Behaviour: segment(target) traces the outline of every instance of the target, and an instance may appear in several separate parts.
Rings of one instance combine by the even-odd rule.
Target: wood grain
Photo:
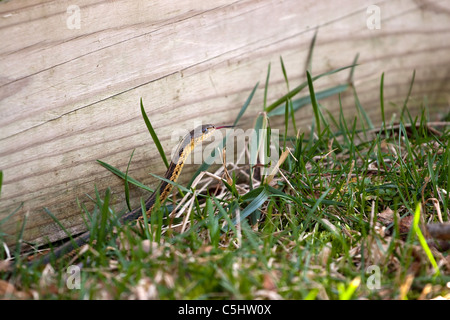
[[[361,102],[376,124],[380,122],[379,85],[381,73],[385,71],[385,98],[388,116],[400,111],[415,69],[416,79],[408,106],[414,115],[425,102],[432,121],[449,111],[450,73],[450,5],[445,1],[343,1],[337,2],[257,0],[239,1],[75,1],[80,10],[80,29],[69,29],[66,24],[71,15],[66,11],[73,1],[56,1],[20,0],[0,3],[0,165],[5,175],[0,202],[0,221],[20,206],[19,211],[0,225],[8,245],[12,245],[26,214],[25,241],[39,244],[64,238],[65,234],[42,209],[49,208],[71,233],[81,232],[85,227],[76,201],[92,206],[86,194],[94,195],[94,185],[102,192],[108,187],[112,187],[116,211],[125,210],[122,181],[95,163],[98,158],[125,171],[132,150],[136,149],[129,175],[153,186],[155,181],[147,172],[162,174],[165,168],[157,153],[140,114],[139,101],[141,96],[150,118],[168,154],[174,143],[171,134],[177,128],[192,128],[194,122],[227,124],[233,121],[256,82],[261,84],[241,125],[247,127],[261,109],[263,88],[268,64],[272,64],[269,102],[287,93],[278,58],[283,57],[292,87],[305,80],[305,62],[314,32],[319,29],[313,59],[312,73],[316,74],[351,64],[356,54],[360,55],[354,81]],[[367,6],[377,4],[381,11],[381,30],[367,29]],[[316,82],[316,90],[345,82],[348,73],[344,72]],[[350,119],[356,114],[353,94],[347,91],[343,96],[343,107]],[[311,122],[312,111],[305,107],[297,116],[297,122],[306,131]],[[333,97],[320,102],[335,114],[340,110],[337,98]],[[132,188],[133,204],[148,194]],[[182,176],[186,180],[196,167],[188,166]],[[277,125],[284,119],[275,119],[271,123]]]

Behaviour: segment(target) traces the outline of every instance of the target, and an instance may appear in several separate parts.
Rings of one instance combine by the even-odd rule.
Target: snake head
[[[215,125],[211,124],[204,124],[206,125],[202,125],[193,130],[193,131],[191,134],[191,138],[199,138],[203,136],[203,138],[205,138],[212,134],[215,130],[225,128],[231,128],[235,126],[220,126],[216,127]]]

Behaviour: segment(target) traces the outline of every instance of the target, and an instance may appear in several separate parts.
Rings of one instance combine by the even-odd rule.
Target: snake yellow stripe
[[[165,174],[165,179],[176,182],[181,173],[186,160],[190,154],[198,144],[209,137],[216,129],[226,128],[232,126],[223,126],[217,127],[211,124],[199,126],[186,135],[179,144],[170,164]],[[75,253],[77,249],[89,241],[91,234],[87,231],[49,253],[41,258],[36,258],[37,262],[31,260],[31,264],[37,263],[42,264],[46,264],[53,260],[66,255],[71,255]],[[146,213],[147,217],[150,217],[153,208],[158,195],[161,203],[168,197],[173,187],[172,183],[162,180],[156,191],[145,201]],[[123,215],[120,219],[121,222],[129,222],[143,219],[141,206]]]

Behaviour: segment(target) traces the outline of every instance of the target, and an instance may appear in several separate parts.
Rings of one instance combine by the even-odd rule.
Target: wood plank
[[[75,199],[91,206],[86,194],[94,193],[94,183],[102,193],[108,187],[112,188],[117,211],[125,210],[122,182],[97,164],[99,158],[125,171],[132,150],[136,149],[130,172],[133,177],[154,186],[156,182],[147,172],[162,174],[165,169],[152,143],[140,114],[138,99],[142,97],[150,118],[168,153],[174,144],[171,134],[177,128],[192,128],[194,121],[229,123],[233,121],[255,83],[260,80],[261,85],[242,124],[247,127],[261,108],[263,84],[268,64],[272,64],[269,98],[273,100],[287,91],[279,65],[279,56],[283,56],[292,88],[304,80],[305,61],[314,31],[319,28],[313,61],[313,75],[350,64],[357,53],[361,54],[355,76],[355,83],[361,102],[374,121],[379,121],[379,84],[381,73],[385,71],[385,100],[389,115],[399,112],[408,90],[412,72],[416,69],[416,79],[409,105],[413,113],[417,113],[426,95],[432,119],[448,112],[449,73],[450,5],[444,1],[382,1],[375,3],[381,8],[381,30],[367,29],[367,7],[373,3],[347,0],[337,3],[318,3],[314,1],[206,1],[199,4],[188,1],[97,1],[91,0],[77,1],[80,11],[80,29],[68,29],[66,23],[70,1],[27,1],[0,2],[0,31],[2,42],[0,53],[0,168],[4,172],[4,183],[0,203],[0,220],[24,203],[18,213],[0,226],[2,232],[13,235],[8,240],[9,245],[27,213],[25,240],[39,243],[61,239],[66,236],[42,209],[48,207],[72,233],[85,228]],[[316,82],[316,90],[344,82],[349,74],[345,72]],[[297,114],[299,124],[305,131],[311,122],[312,110],[306,108]],[[351,119],[355,109],[352,93],[343,94],[343,109]],[[339,107],[336,97],[321,102],[336,115]],[[133,189],[133,204],[146,193]],[[183,175],[185,181],[196,168],[189,165]],[[282,123],[282,117],[271,121],[275,125]]]

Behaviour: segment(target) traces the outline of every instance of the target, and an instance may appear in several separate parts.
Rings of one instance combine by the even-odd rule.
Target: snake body
[[[182,140],[179,144],[164,177],[169,181],[176,182],[181,173],[186,160],[189,155],[198,144],[209,137],[216,129],[225,128],[231,126],[225,126],[217,127],[211,124],[202,125],[189,132]],[[89,242],[91,235],[90,230],[76,237],[37,260],[39,264],[46,264],[63,256],[72,254],[83,245]],[[169,196],[173,186],[170,182],[162,180],[157,190],[145,201],[146,213],[147,217],[150,217],[158,195],[161,203]],[[120,221],[124,223],[143,219],[142,210],[140,206],[135,209],[127,213],[120,217]],[[33,260],[31,264],[35,263]]]

